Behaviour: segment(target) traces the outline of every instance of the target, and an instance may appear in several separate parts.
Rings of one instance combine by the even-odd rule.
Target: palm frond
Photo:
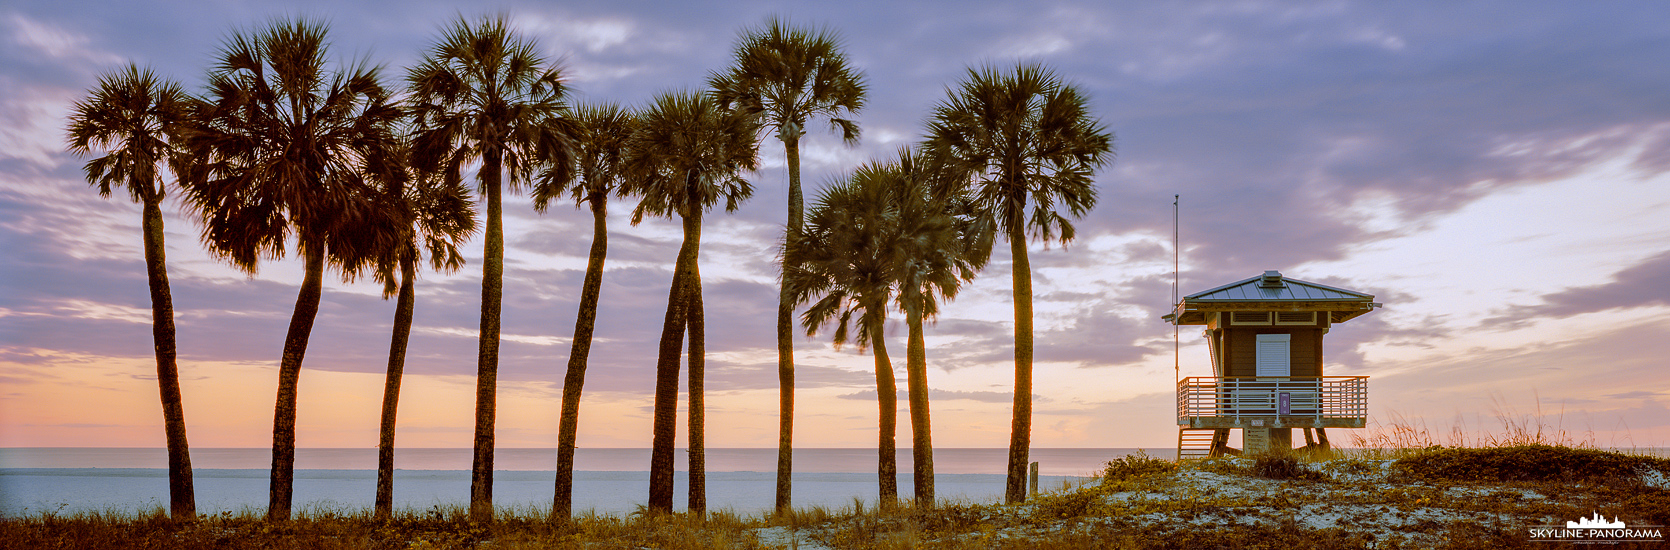
[[[823,27],[812,29],[794,25],[776,16],[770,16],[762,26],[742,30],[733,51],[732,67],[728,71],[709,74],[709,85],[722,107],[765,117],[762,129],[773,129],[786,138],[798,139],[809,118],[827,118],[847,143],[855,145],[861,132],[849,118],[864,106],[867,90],[864,73],[852,68],[842,50],[842,39],[833,29]]]
[[[625,177],[620,193],[640,196],[640,201],[633,213],[633,224],[638,223],[647,216],[687,216],[706,211],[723,201],[727,211],[733,211],[753,193],[753,186],[741,173],[758,169],[757,141],[758,120],[737,111],[722,109],[710,95],[692,92],[670,92],[658,95],[640,115],[636,130],[627,145],[623,166]]]
[[[125,188],[132,199],[137,202],[159,201],[166,193],[155,169],[159,163],[167,163],[178,173],[186,169],[179,163],[181,146],[189,121],[189,100],[178,83],[158,78],[153,71],[131,63],[123,69],[102,75],[88,97],[75,103],[66,129],[70,152],[81,158],[102,150],[108,154],[90,159],[83,166],[87,179],[102,196],[109,197],[116,187]]]
[[[962,284],[971,281],[989,257],[989,232],[981,233],[987,225],[968,215],[967,201],[956,195],[946,196],[941,175],[926,155],[902,148],[896,160],[863,164],[849,177],[822,190],[809,212],[805,229],[793,245],[800,253],[784,274],[784,285],[796,302],[814,302],[801,318],[809,336],[827,325],[836,324],[833,336],[837,345],[847,342],[850,329],[845,325],[856,316],[860,351],[871,336],[868,327],[881,325],[892,302],[900,308],[920,311],[929,319],[938,313],[938,300],[953,298]]]
[[[994,221],[1009,240],[1035,238],[1045,242],[1070,242],[1076,234],[1070,220],[1084,216],[1095,204],[1097,195],[1093,170],[1113,160],[1113,135],[1089,114],[1087,98],[1051,71],[1039,64],[1022,64],[1007,72],[991,65],[969,68],[963,82],[935,108],[928,125],[929,138],[924,146],[935,162],[958,176],[977,214]]]
[[[449,26],[422,60],[407,72],[407,84],[414,115],[414,164],[424,170],[457,172],[458,168],[491,152],[502,155],[502,163],[508,174],[508,188],[515,190],[538,179],[540,172],[572,163],[573,135],[575,129],[569,120],[568,89],[561,69],[538,54],[537,44],[510,29],[508,16],[502,14],[473,21],[460,17]]]
[[[637,127],[637,115],[613,102],[593,105],[583,104],[575,106],[571,120],[574,151],[572,163],[552,163],[540,176],[532,191],[536,211],[544,212],[549,202],[567,194],[578,207],[585,202],[606,200],[608,195],[620,192],[626,148]]]
[[[377,67],[364,60],[332,68],[328,59],[328,27],[320,22],[298,19],[273,21],[264,29],[236,31],[225,41],[210,74],[205,98],[191,103],[193,123],[186,144],[190,175],[181,179],[186,204],[202,219],[202,239],[213,254],[253,273],[261,260],[282,257],[292,235],[298,250],[325,250],[329,261],[347,280],[371,269],[378,250],[392,246],[394,225],[378,194],[403,170],[395,130],[406,112],[390,101]]]

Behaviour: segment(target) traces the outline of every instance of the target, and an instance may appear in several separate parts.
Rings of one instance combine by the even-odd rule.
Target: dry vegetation
[[[705,521],[683,515],[582,516],[565,525],[548,521],[542,513],[505,511],[493,522],[472,522],[463,507],[397,515],[391,520],[374,520],[368,511],[352,514],[312,511],[299,513],[290,521],[268,522],[261,513],[207,515],[195,521],[174,521],[161,508],[144,515],[101,514],[49,515],[0,522],[0,548],[115,549],[235,549],[248,548],[373,549],[447,549],[484,548],[505,549],[588,548],[735,549],[770,548],[756,542],[752,532],[760,523],[723,513],[710,513]]]
[[[930,509],[899,506],[880,510],[857,502],[843,509],[805,508],[776,517],[750,518],[715,512],[703,520],[684,515],[583,516],[568,524],[549,523],[537,510],[507,511],[492,523],[470,522],[462,509],[410,513],[388,521],[372,520],[369,514],[308,510],[289,522],[266,522],[257,513],[212,515],[193,522],[173,522],[160,510],[142,516],[93,514],[41,516],[0,522],[0,548],[503,548],[721,548],[880,548],[1011,549],[1126,548],[1543,548],[1526,536],[1526,529],[1587,516],[1595,510],[1624,515],[1632,524],[1670,525],[1670,459],[1541,444],[1491,448],[1433,448],[1404,450],[1401,458],[1267,456],[1205,460],[1180,465],[1139,455],[1110,462],[1101,480],[1040,495],[1024,505],[949,503]]]
[[[776,516],[743,517],[719,511],[702,519],[680,514],[584,515],[566,523],[550,522],[540,510],[502,510],[495,522],[471,522],[462,508],[409,512],[389,520],[373,520],[367,511],[305,510],[291,521],[269,522],[253,511],[175,522],[159,508],[147,514],[51,514],[0,521],[0,548],[159,549],[293,548],[464,549],[582,548],[587,549],[893,549],[1267,548],[1284,550],[1352,548],[1547,548],[1549,543],[1530,541],[1526,529],[1563,523],[1599,511],[1626,519],[1632,525],[1670,525],[1670,459],[1599,450],[1527,421],[1504,421],[1504,435],[1475,438],[1473,447],[1437,445],[1427,431],[1402,421],[1355,439],[1376,449],[1314,455],[1282,454],[1176,463],[1139,454],[1110,462],[1099,479],[1045,493],[1020,506],[947,502],[931,509],[902,505],[878,509],[857,501],[842,509],[811,507]],[[1664,548],[1655,541],[1642,548]]]

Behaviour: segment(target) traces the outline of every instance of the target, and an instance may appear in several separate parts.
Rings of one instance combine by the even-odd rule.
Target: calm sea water
[[[158,448],[0,448],[0,517],[58,511],[137,510],[167,506],[166,450]],[[363,510],[373,505],[376,449],[297,449],[295,492],[296,509]],[[877,497],[875,449],[796,449],[794,456],[794,505],[846,506],[857,500],[874,503]],[[269,449],[192,449],[192,459],[199,512],[264,510],[268,494]],[[649,449],[578,449],[576,454],[575,509],[617,514],[633,511],[647,499]],[[471,449],[401,449],[396,452],[395,506],[418,510],[467,504]],[[769,510],[775,489],[776,449],[708,449],[707,458],[709,507],[751,514]],[[941,500],[998,501],[1003,489],[1007,449],[935,449],[936,493]],[[495,503],[501,507],[548,508],[554,484],[555,449],[498,449],[495,455]],[[1092,476],[1109,460],[1139,451],[1131,448],[1110,449],[1032,449],[1031,460],[1040,463],[1041,485],[1048,488]],[[909,449],[898,452],[900,494],[911,495]],[[680,449],[675,482],[679,502],[685,492],[684,451]],[[1150,456],[1171,451],[1150,449]]]

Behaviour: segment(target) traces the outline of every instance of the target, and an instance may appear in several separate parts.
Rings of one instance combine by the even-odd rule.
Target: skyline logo
[[[1556,525],[1536,526],[1528,529],[1529,540],[1535,542],[1562,541],[1590,544],[1601,543],[1610,544],[1624,542],[1665,542],[1662,525],[1639,525],[1631,527],[1626,524],[1621,515],[1614,515],[1610,520],[1596,510],[1591,517],[1582,517],[1575,521],[1566,521],[1564,528]]]
[[[1566,525],[1568,529],[1622,529],[1626,527],[1625,523],[1618,517],[1614,517],[1614,521],[1608,522],[1597,510],[1592,518],[1580,518],[1579,521],[1567,521]]]

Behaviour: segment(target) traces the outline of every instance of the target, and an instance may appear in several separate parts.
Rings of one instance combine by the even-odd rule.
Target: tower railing
[[[1368,401],[1367,376],[1289,377],[1189,377],[1179,380],[1177,392],[1177,408],[1179,423],[1184,424],[1191,418],[1291,417],[1325,419],[1366,419]]]

